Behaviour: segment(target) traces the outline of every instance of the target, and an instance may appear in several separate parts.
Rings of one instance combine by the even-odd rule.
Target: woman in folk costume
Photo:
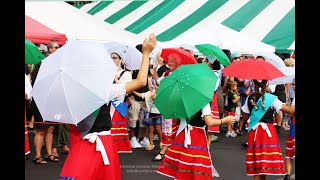
[[[219,175],[213,166],[208,146],[206,133],[205,126],[211,127],[214,126],[218,126],[222,124],[234,124],[235,120],[235,116],[228,116],[224,118],[220,119],[216,119],[212,117],[210,104],[206,104],[202,109],[197,112],[188,124],[182,118],[180,121],[180,126],[176,136],[173,141],[171,145],[165,155],[158,169],[158,173],[175,179],[188,180],[212,180],[212,177],[219,177]]]
[[[295,115],[295,96],[292,101],[291,105],[284,105],[282,109],[284,112],[288,113],[288,116],[292,116],[290,126],[290,132],[288,135],[286,142],[286,149],[285,160],[286,174],[283,180],[290,180],[290,176],[294,158],[295,160]],[[292,84],[293,91],[295,91],[295,80],[294,78]]]
[[[158,155],[154,157],[153,161],[161,161],[163,158],[166,152],[167,151],[176,135],[180,122],[178,119],[163,119],[162,124],[162,140],[160,146],[161,150]],[[181,65],[181,59],[178,55],[174,54],[172,54],[168,56],[168,64],[169,70],[168,70],[160,77],[157,75],[156,70],[157,69],[153,68],[153,78],[158,82],[156,83],[160,84],[161,80],[168,76],[168,75],[176,69]],[[155,61],[155,63],[153,67],[157,67],[157,61]]]
[[[221,73],[221,68],[220,64],[214,56],[210,56],[206,58],[206,59],[208,67],[213,70],[213,71],[218,78],[215,89],[213,98],[212,99],[211,107],[211,111],[213,118],[218,119],[220,119],[218,101],[218,93],[217,91],[220,85],[221,79],[220,81]],[[212,127],[208,127],[208,146],[210,150],[210,145],[214,135],[212,134],[215,133],[220,133],[220,126],[210,126]]]
[[[124,102],[121,102],[117,100],[113,100],[111,101],[110,112],[112,124],[111,131],[111,135],[113,139],[114,143],[113,143],[119,154],[120,153],[132,153],[132,150],[130,144],[128,131],[127,126],[127,117],[128,105],[126,98],[125,98]],[[130,72],[129,71],[125,71],[122,67],[123,64],[121,54],[120,52],[113,52],[112,54],[111,52],[111,57],[118,68],[117,73],[114,79],[114,83],[116,84],[120,84],[120,83],[124,84],[129,82],[132,81],[132,76]]]
[[[30,152],[30,147],[28,134],[27,123],[26,108],[25,111],[25,157],[27,160],[27,156]],[[32,88],[29,76],[28,77],[25,73],[25,100],[30,100],[31,98],[31,94]]]
[[[266,175],[285,175],[285,170],[281,147],[276,130],[275,126],[273,124],[273,115],[276,111],[276,115],[281,117],[282,113],[281,108],[283,107],[283,103],[276,96],[266,92],[267,85],[268,81],[263,79],[261,82],[257,80],[253,80],[255,92],[248,97],[245,103],[242,107],[244,120],[247,120],[250,116],[250,123],[248,129],[248,143],[246,159],[246,171],[248,176],[253,176],[253,180],[265,180],[267,179]]]
[[[121,102],[125,99],[125,94],[138,89],[146,84],[149,65],[149,56],[156,45],[156,38],[154,34],[151,34],[148,39],[143,41],[143,51],[141,67],[137,78],[125,84],[111,84],[110,87],[112,91],[109,95],[109,101],[78,124],[71,127],[70,142],[70,151],[60,174],[59,180],[71,179],[76,180],[120,180],[121,178],[120,160],[116,149],[114,148],[110,130],[112,125],[111,123],[110,110],[110,101],[116,99]]]

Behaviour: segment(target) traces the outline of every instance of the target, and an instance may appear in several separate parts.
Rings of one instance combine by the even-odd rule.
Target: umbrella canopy
[[[266,59],[265,60],[269,62],[279,69],[286,67],[286,66],[283,60],[277,55],[273,52],[260,52],[252,54],[255,56],[262,56]]]
[[[136,70],[140,69],[141,64],[142,60],[142,54],[138,49],[134,47],[129,44],[116,42],[109,42],[104,44],[105,47],[109,53],[110,54],[114,52],[116,52],[122,59],[126,67],[126,69],[132,70]]]
[[[186,65],[180,66],[168,76],[162,80],[157,92],[156,97],[154,103],[164,118],[178,118],[176,119],[185,118],[189,122],[191,117],[203,107],[211,101],[213,96],[214,91],[218,78],[210,68],[205,64],[190,64]]]
[[[208,43],[218,46],[218,44],[214,44],[212,37],[215,27],[224,26],[233,31],[239,35],[240,39],[233,35],[228,44],[229,45],[238,49],[227,48],[219,45],[220,48],[235,51],[249,50],[253,53],[251,50],[268,50],[267,44],[278,49],[294,49],[295,39],[295,1],[289,0],[267,0],[263,1],[259,0],[217,0],[213,2],[204,0],[192,1],[149,1],[148,2],[132,1],[127,1],[95,2],[84,5],[81,10],[108,23],[139,35],[147,34],[153,31],[157,36],[157,40],[163,42],[172,40],[176,38],[185,36],[187,34],[193,35],[192,41],[199,39],[205,40],[208,42],[202,42],[197,44]],[[248,42],[241,38],[243,36],[249,37],[259,43]],[[220,36],[229,36],[229,32],[221,31]],[[219,25],[212,25],[214,21]],[[258,48],[258,44],[262,45]],[[221,41],[222,44],[226,42]]]
[[[170,54],[177,54],[182,60],[181,59],[181,64],[195,64],[199,63],[197,61],[192,54],[183,49],[179,48],[163,48],[162,51],[160,55],[164,60],[167,64],[168,62],[168,58]]]
[[[116,67],[108,52],[106,51],[103,43],[75,40],[69,42],[60,48],[54,53],[43,60],[33,87],[32,95],[44,120],[72,124],[76,124],[106,103],[110,100],[109,96],[117,68]]]
[[[195,45],[195,46],[203,55],[208,56],[212,56],[216,57],[219,62],[224,66],[228,66],[230,63],[230,61],[228,57],[219,47],[209,44],[198,44],[200,45]]]
[[[269,82],[270,85],[275,85],[282,84],[291,83],[295,77],[295,67],[285,67],[278,69],[285,74],[285,76],[274,79]]]
[[[25,38],[28,39],[34,43],[39,44],[46,44],[53,39],[55,39],[57,40],[59,45],[63,45],[65,44],[67,39],[65,34],[60,33],[55,31],[41,23],[26,15],[25,16]]]
[[[39,51],[37,46],[30,41],[31,40],[25,39],[25,64],[37,64],[42,60],[45,58],[44,54]]]
[[[244,79],[269,80],[285,76],[282,72],[269,62],[262,60],[253,58],[249,58],[249,59],[242,60],[234,62],[222,70],[225,76],[231,76]]]

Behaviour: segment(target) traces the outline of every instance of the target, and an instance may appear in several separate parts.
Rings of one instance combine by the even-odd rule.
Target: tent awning
[[[205,24],[207,24],[214,21],[232,29],[244,35],[275,47],[276,49],[285,50],[294,50],[295,36],[295,1],[291,0],[208,0],[187,1],[181,0],[170,1],[160,0],[155,1],[100,1],[87,4],[81,7],[80,9],[104,21],[120,28],[136,34],[143,35],[153,32],[157,35],[157,39],[162,42],[169,41],[186,33],[194,31],[200,28],[206,28]]]
[[[25,16],[25,38],[36,44],[47,44],[50,40],[54,39],[58,40],[58,44],[60,45],[64,45],[65,44],[67,39],[66,35],[55,31],[26,15]]]
[[[25,14],[29,16],[47,26],[55,30],[63,33],[67,35],[68,40],[84,40],[107,41],[129,41],[135,45],[143,42],[144,38],[140,37],[135,34],[121,29],[117,29],[106,23],[102,24],[99,20],[65,2],[25,2]],[[49,13],[53,11],[59,12],[57,15],[53,16]]]

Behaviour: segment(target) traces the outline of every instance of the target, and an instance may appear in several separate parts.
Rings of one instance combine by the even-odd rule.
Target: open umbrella
[[[255,56],[263,56],[265,60],[269,62],[279,69],[286,67],[286,66],[283,60],[277,55],[273,52],[260,52],[252,54]]]
[[[25,64],[37,64],[42,60],[45,58],[44,54],[41,53],[36,45],[29,40],[27,39],[25,39]]]
[[[195,64],[199,63],[197,61],[192,54],[183,49],[179,48],[164,48],[161,53],[160,55],[164,60],[167,64],[168,62],[168,58],[170,54],[176,54],[181,57],[182,61],[181,60],[181,64]]]
[[[209,44],[198,44],[200,45],[195,45],[195,46],[203,55],[208,56],[212,56],[216,57],[219,62],[223,65],[226,66],[230,65],[230,61],[228,57],[219,47]]]
[[[110,92],[116,72],[116,67],[108,52],[106,50],[103,43],[87,41],[74,40],[69,42],[60,48],[54,53],[43,60],[33,87],[32,95],[44,120],[72,124],[77,124],[110,100]]]
[[[282,67],[284,68],[279,68],[279,70],[285,74],[285,76],[274,79],[269,82],[270,85],[276,85],[281,84],[292,83],[292,82],[295,77],[295,67]]]
[[[269,62],[263,60],[252,58],[248,58],[250,59],[246,59],[234,62],[222,70],[225,76],[231,76],[243,79],[249,79],[266,80],[270,80],[281,77],[285,76],[282,72]]]
[[[140,69],[141,64],[142,60],[142,53],[137,49],[133,46],[125,43],[113,42],[109,42],[104,44],[105,47],[109,53],[110,54],[114,52],[116,52],[122,58],[123,62],[126,66],[126,69],[132,70],[136,70]]]
[[[180,66],[168,76],[162,80],[157,92],[156,97],[154,103],[164,118],[175,118],[179,119],[184,118],[188,123],[193,115],[211,101],[213,96],[214,91],[218,78],[210,68],[205,64],[189,64],[187,65]]]

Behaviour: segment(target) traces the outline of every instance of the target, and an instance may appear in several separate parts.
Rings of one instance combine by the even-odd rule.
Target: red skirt
[[[30,152],[29,136],[28,138],[29,135],[28,134],[27,123],[26,110],[25,113],[25,155],[29,154]]]
[[[213,118],[218,119],[220,119],[219,112],[218,101],[217,96],[218,98],[217,92],[215,92],[212,100],[211,109],[211,113],[213,117]],[[214,126],[212,127],[208,127],[208,132],[216,133],[220,133],[220,126]]]
[[[213,170],[212,166],[211,157],[207,145],[207,139],[205,129],[193,126],[193,128],[190,132],[191,139],[191,143],[187,149],[184,145],[185,135],[184,130],[174,139],[171,145],[167,151],[158,169],[158,173],[167,176],[177,179],[182,180],[212,180],[212,174]]]
[[[71,179],[80,180],[106,180],[104,179],[113,180],[120,180],[121,178],[120,162],[119,157],[117,152],[113,146],[113,138],[109,135],[98,135],[102,142],[106,151],[110,164],[105,166],[100,151],[96,151],[96,142],[92,143],[87,140],[81,139],[81,135],[76,126],[72,126],[70,136],[70,151],[65,161],[64,165],[60,174],[59,180]]]
[[[130,145],[129,136],[127,126],[126,117],[123,117],[116,109],[112,117],[112,124],[111,133],[113,140],[113,144],[115,147],[118,153],[132,153],[132,149]]]
[[[247,175],[251,176],[256,175],[285,175],[286,173],[281,149],[280,144],[276,130],[273,124],[267,124],[267,125],[272,137],[269,137],[266,130],[265,131],[260,124],[257,129],[253,129],[249,132],[248,137],[248,145],[246,159],[246,167]]]
[[[166,133],[162,132],[162,139],[161,143],[166,146],[170,146],[171,145],[173,141],[176,136],[176,134],[180,124],[180,121],[178,120],[172,119],[172,132],[170,133]]]
[[[296,132],[291,132],[293,129],[294,131],[293,126],[295,126],[295,117],[291,118],[291,120],[292,125],[291,123],[290,127],[290,134],[288,135],[286,143],[286,153],[285,158],[295,159],[295,136],[290,135],[292,134],[291,133],[293,133],[295,135],[295,133]]]
[[[285,158],[287,158],[294,159],[295,157],[295,138],[290,137],[290,135],[288,135],[286,143],[286,153]]]

